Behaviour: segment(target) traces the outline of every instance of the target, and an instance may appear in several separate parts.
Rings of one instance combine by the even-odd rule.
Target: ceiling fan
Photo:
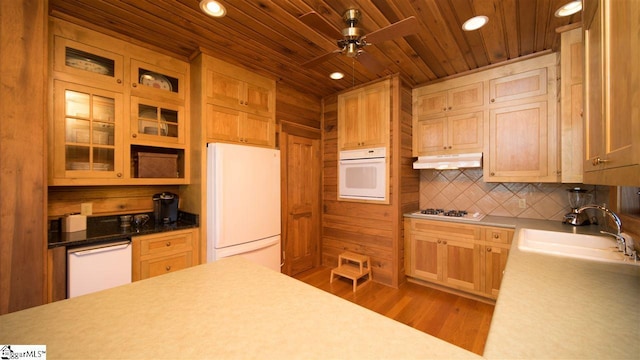
[[[335,27],[314,11],[304,14],[298,18],[308,26],[328,35],[337,40],[338,49],[329,53],[319,56],[300,65],[307,67],[313,67],[338,55],[342,54],[358,60],[361,64],[374,73],[378,73],[385,69],[374,57],[364,51],[364,47],[396,38],[413,34],[418,31],[418,20],[413,16],[407,18],[380,29],[374,31],[368,34],[364,34],[361,28],[356,27],[361,18],[361,12],[356,9],[349,9],[344,13],[343,18],[347,26],[340,32]]]

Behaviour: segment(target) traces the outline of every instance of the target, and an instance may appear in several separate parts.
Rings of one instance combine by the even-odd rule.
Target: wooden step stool
[[[340,254],[338,260],[338,267],[332,270],[331,273],[330,283],[332,283],[335,275],[341,276],[353,280],[353,291],[355,292],[358,286],[358,280],[364,276],[368,276],[367,280],[359,285],[363,285],[372,280],[371,273],[370,260],[369,256],[362,255],[350,252],[345,252]]]

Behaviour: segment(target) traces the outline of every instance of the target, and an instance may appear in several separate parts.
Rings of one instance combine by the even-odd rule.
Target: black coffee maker
[[[178,205],[179,199],[178,195],[168,192],[164,192],[153,195],[154,207],[154,215],[156,224],[168,224],[177,222],[178,212]]]

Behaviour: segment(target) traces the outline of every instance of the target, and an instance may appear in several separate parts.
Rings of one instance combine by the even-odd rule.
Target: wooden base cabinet
[[[412,278],[476,295],[493,299],[497,297],[513,234],[513,230],[438,221],[405,218],[405,261],[406,275]]]
[[[197,229],[188,229],[149,235],[138,236],[132,238],[132,281],[136,281],[181,270],[198,264],[199,253],[198,252],[199,246]]]

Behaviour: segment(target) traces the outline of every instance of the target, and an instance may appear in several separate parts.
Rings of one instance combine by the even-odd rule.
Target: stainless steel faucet
[[[618,215],[606,207],[595,204],[588,204],[577,209],[577,213],[581,213],[587,209],[598,209],[602,211],[612,219],[616,225],[616,233],[613,233],[602,230],[599,232],[605,234],[610,235],[616,238],[618,249],[620,251],[625,255],[630,256],[635,256],[631,250],[631,254],[627,249],[626,242],[625,238],[621,234],[621,221]]]

